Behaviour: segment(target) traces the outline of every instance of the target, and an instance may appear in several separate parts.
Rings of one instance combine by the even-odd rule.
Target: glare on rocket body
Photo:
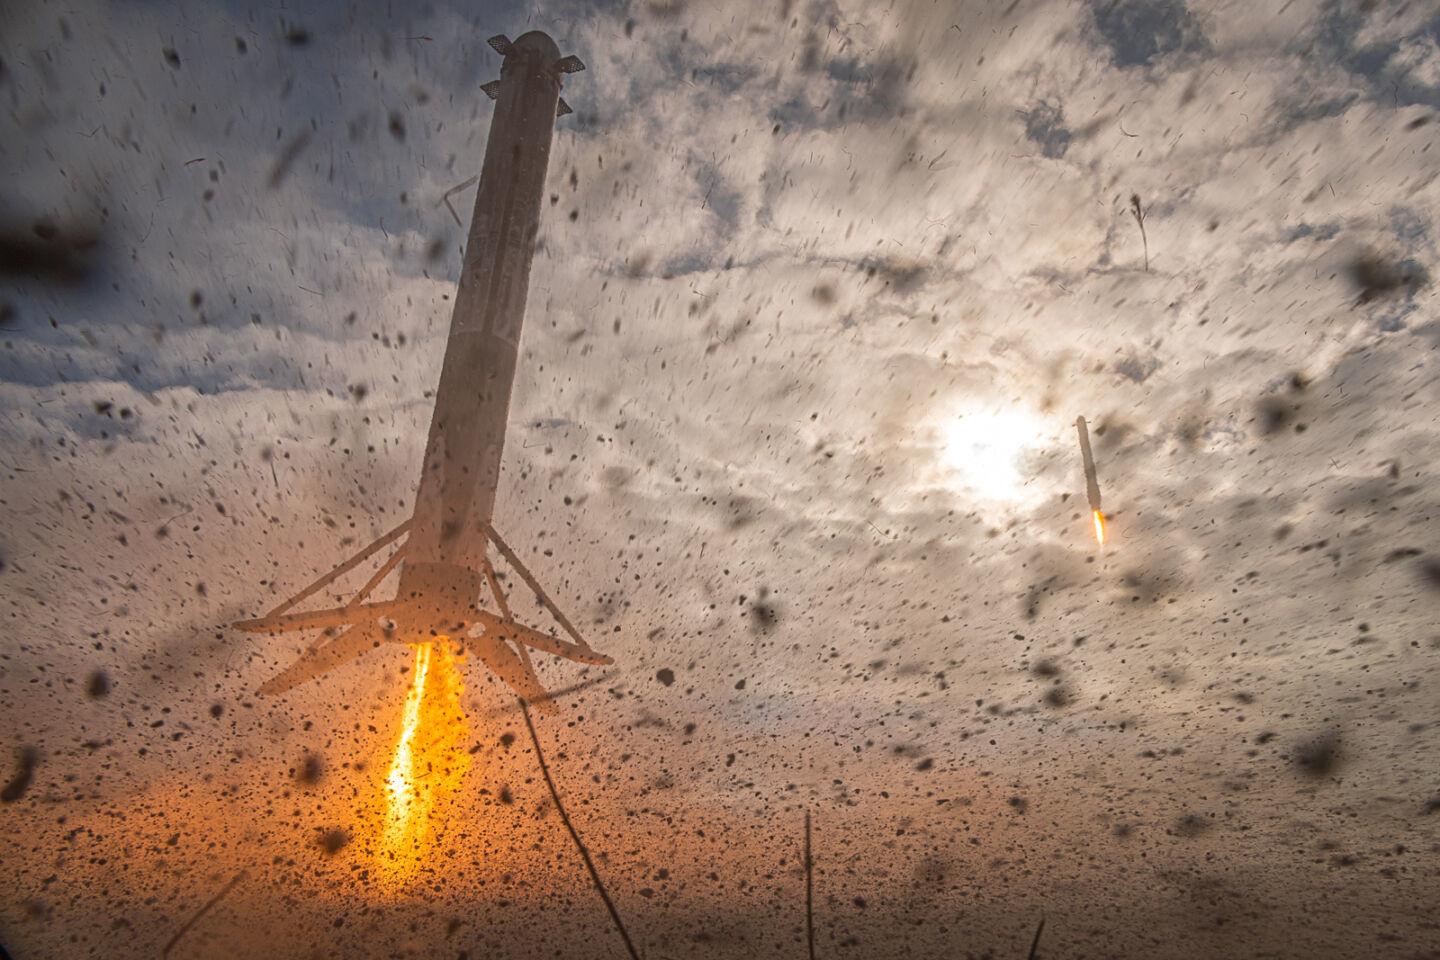
[[[1098,543],[1103,547],[1105,540],[1105,521],[1102,509],[1100,490],[1086,420],[1081,416],[1076,419],[1076,424],[1085,477],[1087,498],[1091,512],[1095,535]]]

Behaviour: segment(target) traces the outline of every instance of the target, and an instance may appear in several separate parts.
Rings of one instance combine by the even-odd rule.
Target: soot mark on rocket
[[[325,855],[332,856],[349,844],[351,838],[348,832],[339,828],[324,831],[317,842]]]
[[[37,749],[31,746],[24,746],[18,753],[18,768],[14,776],[0,793],[0,802],[10,803],[18,800],[25,794],[32,784],[34,773],[39,761],[39,753]]]
[[[111,683],[106,673],[102,670],[97,670],[92,673],[87,681],[86,688],[87,695],[95,700],[107,697],[111,690]]]
[[[1316,734],[1297,743],[1291,755],[1291,761],[1298,772],[1305,776],[1318,779],[1326,777],[1336,772],[1342,759],[1340,734],[1338,730],[1330,729]]]
[[[324,773],[324,764],[320,756],[312,753],[304,755],[301,764],[291,772],[298,783],[307,786],[313,786],[320,781]]]
[[[1377,301],[1412,295],[1429,283],[1429,274],[1417,261],[1392,259],[1375,252],[1370,252],[1358,256],[1347,265],[1346,274],[1357,291],[1357,304],[1365,304]]]

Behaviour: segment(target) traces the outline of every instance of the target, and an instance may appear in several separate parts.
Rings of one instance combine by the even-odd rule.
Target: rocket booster
[[[1086,489],[1096,543],[1103,549],[1106,541],[1106,522],[1101,506],[1101,496],[1086,421],[1082,416],[1077,418],[1076,424],[1086,482]]]
[[[533,30],[513,42],[502,35],[490,38],[489,45],[504,58],[500,78],[479,88],[497,104],[488,139],[412,517],[264,616],[236,624],[241,630],[274,634],[323,628],[331,634],[258,689],[262,695],[282,693],[359,657],[384,642],[419,643],[446,636],[459,641],[527,702],[539,709],[554,709],[530,662],[528,648],[586,664],[607,665],[612,659],[592,650],[492,526],[510,404],[556,118],[573,111],[560,95],[564,75],[585,69],[577,56],[562,56],[551,37]],[[574,642],[516,623],[486,551],[493,544]],[[401,537],[405,538],[344,607],[295,613],[294,608]],[[393,600],[365,602],[397,567],[399,583]],[[487,586],[499,614],[481,608],[478,601]]]
[[[1086,420],[1082,417],[1077,417],[1076,424],[1086,484],[1086,489],[1089,506],[1092,512],[1098,513],[1102,511],[1101,496]]]

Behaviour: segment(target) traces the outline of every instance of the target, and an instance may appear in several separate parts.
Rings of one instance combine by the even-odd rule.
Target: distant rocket
[[[1098,511],[1102,510],[1101,497],[1086,419],[1082,416],[1077,418],[1076,423],[1086,483],[1086,489],[1089,506],[1092,511]]]
[[[1102,509],[1101,496],[1086,420],[1082,417],[1077,417],[1076,424],[1085,477],[1088,503],[1092,514],[1092,519],[1097,543],[1103,547],[1105,540],[1105,521]]]

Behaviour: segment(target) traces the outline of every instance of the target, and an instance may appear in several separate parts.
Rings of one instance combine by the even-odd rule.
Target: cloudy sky
[[[305,645],[225,628],[270,606],[409,515],[462,253],[474,186],[493,109],[478,87],[499,74],[487,37],[542,28],[589,67],[568,80],[553,150],[496,522],[614,668],[539,665],[554,688],[597,679],[540,726],[554,774],[642,953],[656,957],[804,956],[803,812],[814,815],[816,952],[828,956],[1023,956],[1043,915],[1042,956],[1436,956],[1440,863],[1437,417],[1434,223],[1440,212],[1440,15],[1431,3],[1370,0],[891,3],[657,0],[607,4],[11,4],[0,27],[0,600],[0,725],[5,745],[0,941],[15,956],[155,956],[212,895],[229,892],[176,942],[172,956],[408,956],[624,956],[554,811],[518,715],[478,662],[464,666],[472,764],[424,883],[400,894],[371,884],[361,833],[404,701],[409,652],[384,649],[278,701],[253,691]],[[1112,537],[1103,552],[1092,541],[1072,422],[1089,418]]]

